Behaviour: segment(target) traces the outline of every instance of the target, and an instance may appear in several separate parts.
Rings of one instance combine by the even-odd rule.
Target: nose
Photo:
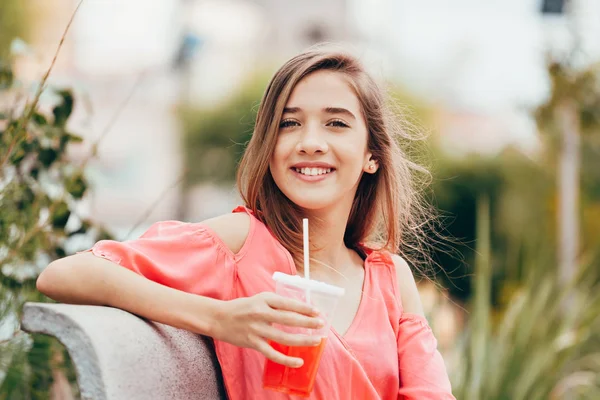
[[[310,155],[317,153],[326,153],[328,150],[328,146],[327,142],[321,133],[319,127],[314,126],[312,127],[307,127],[302,133],[299,141],[296,146],[297,153],[309,154]]]

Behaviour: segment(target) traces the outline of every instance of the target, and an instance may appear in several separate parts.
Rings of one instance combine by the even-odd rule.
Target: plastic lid
[[[285,274],[281,272],[275,272],[273,275],[273,280],[277,282],[281,282],[290,285],[298,287],[304,289],[309,289],[312,291],[334,295],[340,297],[345,293],[345,289],[337,286],[332,285],[322,282],[314,280],[308,280],[297,275],[293,275]]]

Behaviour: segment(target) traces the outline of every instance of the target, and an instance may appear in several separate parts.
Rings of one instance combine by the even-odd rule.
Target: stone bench
[[[193,399],[225,399],[220,370],[214,353],[212,341],[208,338],[168,326],[148,321],[121,310],[107,307],[60,304],[28,303],[23,307],[22,328],[26,332],[47,334],[56,338],[66,347],[74,364],[82,399],[104,400]]]

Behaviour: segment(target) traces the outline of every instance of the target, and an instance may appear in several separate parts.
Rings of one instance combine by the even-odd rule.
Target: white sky
[[[352,0],[355,19],[362,31],[374,44],[391,57],[392,74],[399,76],[406,85],[429,98],[439,96],[444,100],[469,109],[485,111],[539,103],[547,93],[548,86],[544,70],[544,54],[549,42],[557,49],[567,45],[564,25],[557,18],[541,18],[539,0],[444,0]],[[600,60],[600,0],[577,0],[577,19],[586,52],[591,60]]]
[[[565,35],[560,36],[560,24],[540,18],[540,0],[349,0],[352,21],[367,39],[366,46],[387,73],[397,77],[409,88],[431,100],[438,100],[476,111],[492,111],[509,107],[534,105],[543,100],[548,88],[544,67],[544,50],[549,42],[564,47]],[[213,67],[206,65],[200,66],[202,75],[211,77],[201,88],[206,92],[223,92],[224,87],[241,78],[240,62],[235,62],[236,54],[246,60],[253,48],[243,41],[260,30],[264,23],[252,7],[238,0],[199,1],[207,6],[197,16],[182,15],[176,0],[126,0],[89,0],[83,5],[76,21],[77,41],[76,62],[79,68],[90,73],[116,74],[168,65],[175,51],[174,46],[180,33],[177,28],[185,18],[192,17],[202,23],[204,37],[209,39],[201,56],[214,55]],[[592,59],[600,59],[600,0],[576,0],[579,6],[578,21],[587,54]],[[227,47],[232,55],[225,57]],[[210,15],[208,20],[199,17]]]

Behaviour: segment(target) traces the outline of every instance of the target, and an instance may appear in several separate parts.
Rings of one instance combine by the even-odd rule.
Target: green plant
[[[592,259],[580,262],[575,278],[570,282],[564,283],[559,276],[557,269],[533,262],[529,266],[529,273],[527,278],[514,294],[501,319],[494,324],[489,301],[490,277],[490,219],[489,206],[485,198],[480,198],[477,217],[478,225],[477,250],[479,254],[476,270],[475,297],[472,314],[465,334],[459,343],[455,365],[450,365],[455,397],[465,400],[498,400],[595,399],[600,398],[600,289],[600,260]]]
[[[558,243],[557,252],[558,264],[564,279],[574,274],[576,267],[576,259],[582,248],[580,237],[581,225],[580,216],[582,212],[581,206],[582,188],[589,191],[588,167],[590,151],[583,151],[588,146],[593,149],[591,161],[600,156],[600,152],[598,147],[600,124],[600,64],[591,65],[580,69],[570,60],[559,62],[551,62],[547,68],[551,84],[551,92],[548,100],[534,111],[534,115],[539,128],[546,138],[548,158],[557,165],[557,209]],[[598,179],[598,174],[592,167],[592,176]],[[596,185],[592,183],[591,193]]]
[[[81,138],[70,131],[68,125],[76,100],[72,92],[66,89],[47,87],[47,80],[57,56],[41,81],[33,97],[29,101],[27,91],[18,84],[9,62],[0,63],[0,153],[0,272],[0,314],[3,329],[13,328],[13,333],[0,342],[0,399],[47,399],[56,370],[66,370],[67,375],[73,379],[68,357],[63,347],[54,339],[40,335],[28,335],[18,329],[18,321],[22,306],[27,301],[49,301],[35,289],[35,281],[40,271],[53,260],[79,249],[74,241],[85,238],[87,243],[111,237],[106,231],[90,220],[78,215],[78,204],[86,195],[88,184],[83,167],[71,164],[66,153],[69,145],[81,142]],[[53,100],[46,104],[40,104],[41,94],[53,95]]]
[[[432,197],[442,216],[442,227],[447,236],[455,239],[451,246],[461,257],[442,248],[434,251],[434,257],[445,272],[437,275],[444,279],[452,297],[466,302],[472,297],[473,271],[471,267],[475,264],[476,253],[473,246],[476,236],[476,205],[478,197],[485,195],[490,199],[491,237],[493,241],[491,302],[495,307],[502,304],[507,281],[517,284],[526,276],[527,260],[543,257],[542,262],[554,263],[554,253],[543,251],[552,240],[554,231],[552,202],[553,198],[553,174],[539,161],[530,158],[513,148],[508,148],[496,156],[466,155],[459,158],[450,156],[440,150],[434,151]]]

